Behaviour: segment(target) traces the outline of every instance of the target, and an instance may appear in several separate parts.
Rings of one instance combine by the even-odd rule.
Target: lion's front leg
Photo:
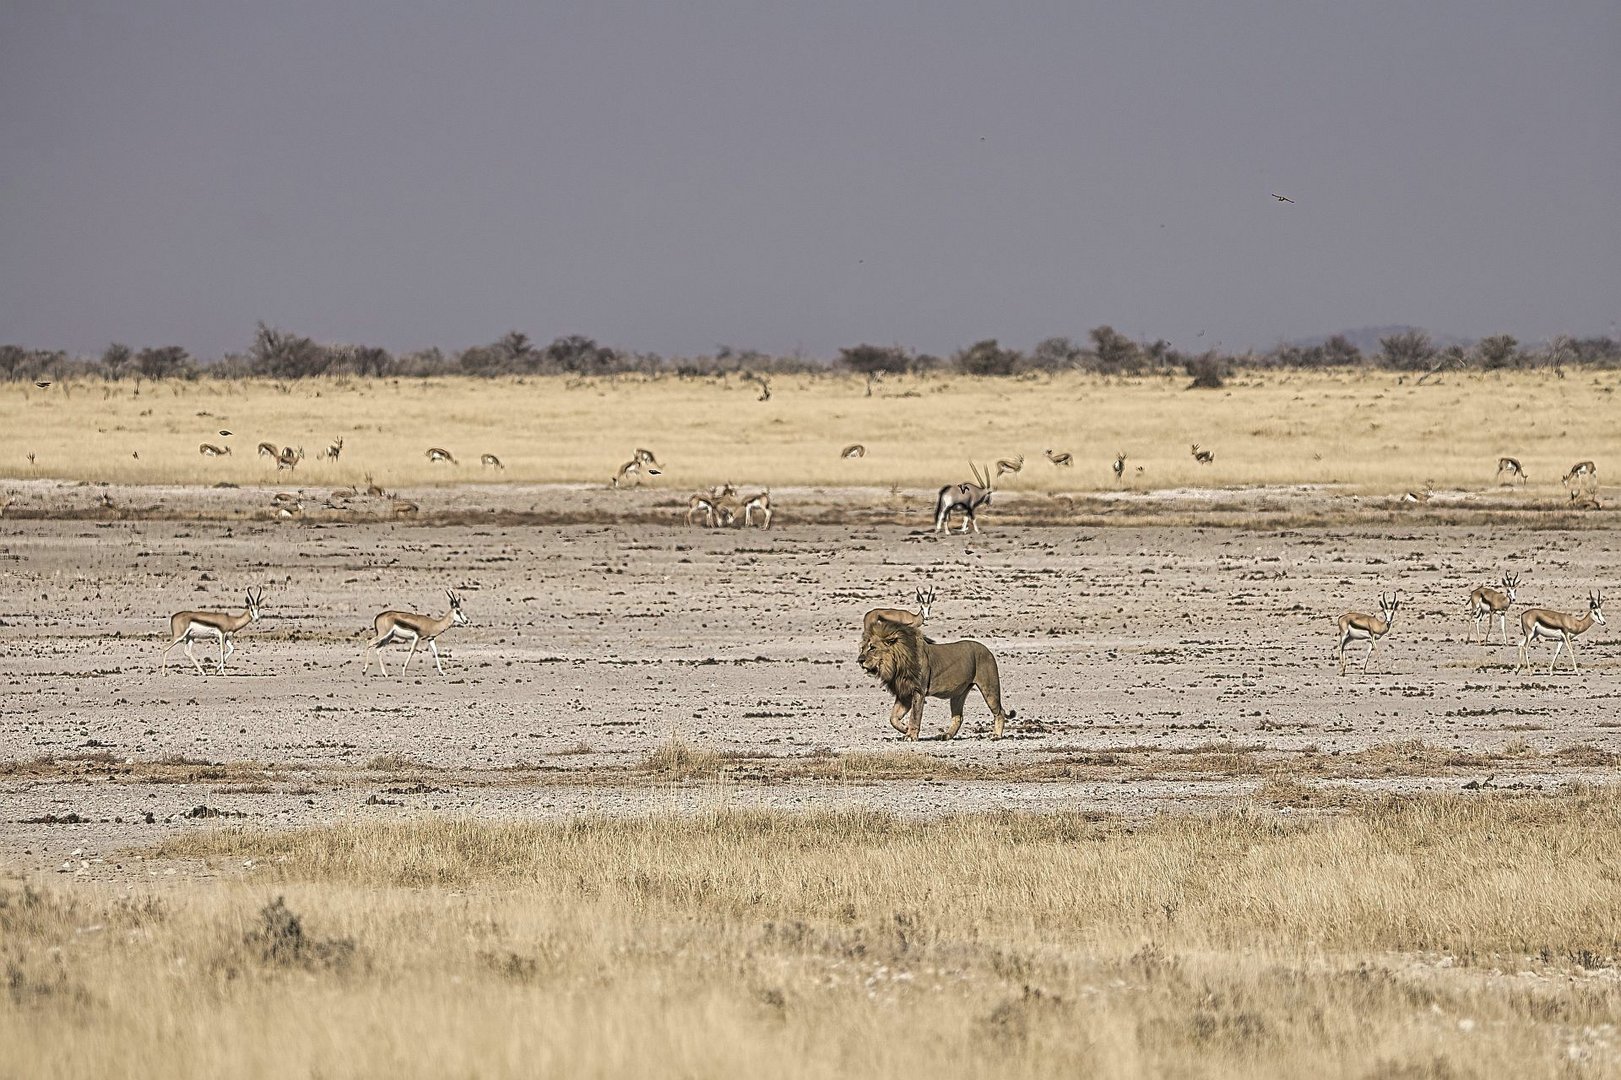
[[[910,741],[915,741],[919,738],[926,695],[920,692],[914,696],[911,706],[911,715],[909,725],[906,731],[906,738]]]
[[[896,730],[904,735],[908,734],[909,730],[908,725],[901,721],[910,708],[909,704],[901,699],[897,699],[890,714],[889,721]]]

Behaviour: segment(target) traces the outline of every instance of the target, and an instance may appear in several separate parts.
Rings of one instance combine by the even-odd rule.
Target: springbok
[[[1345,647],[1349,642],[1366,640],[1369,646],[1361,669],[1365,673],[1376,641],[1388,635],[1393,626],[1395,616],[1400,606],[1398,589],[1389,599],[1380,594],[1380,616],[1376,617],[1358,612],[1349,612],[1340,616],[1337,622],[1339,634],[1338,648],[1339,674],[1343,675],[1345,671]]]
[[[224,674],[226,660],[234,651],[233,634],[261,618],[263,588],[256,593],[250,588],[247,593],[245,610],[238,613],[198,611],[180,611],[171,616],[171,644],[164,650],[161,661],[166,668],[167,654],[177,645],[184,643],[186,656],[191,659],[200,674],[205,674],[202,664],[192,649],[192,639],[212,635],[220,642],[220,655],[217,667],[218,673]]]
[[[695,516],[702,515],[706,527],[713,528],[716,524],[715,495],[710,492],[696,492],[689,496],[689,508],[686,515],[686,524],[690,527]]]
[[[336,463],[339,459],[344,445],[344,440],[341,436],[335,438],[319,456],[323,460],[330,460]]]
[[[653,451],[643,448],[637,448],[634,452],[634,459],[644,465],[652,466],[654,468],[660,468]]]
[[[993,491],[993,478],[988,467],[983,472],[977,467],[970,463],[974,476],[974,483],[965,482],[942,487],[937,496],[937,506],[934,532],[949,531],[949,518],[952,510],[959,510],[964,514],[961,532],[967,533],[971,525],[975,533],[979,532],[975,515],[978,508],[991,502]]]
[[[453,465],[459,464],[449,450],[441,447],[431,447],[426,452],[427,459],[430,463],[447,462]]]
[[[858,443],[848,445],[841,450],[840,457],[844,459],[852,459],[865,457],[866,449],[864,445]]]
[[[452,626],[468,626],[470,621],[463,611],[461,598],[454,591],[446,589],[451,609],[444,615],[436,618],[410,612],[391,610],[380,613],[373,622],[377,637],[368,644],[367,650],[376,652],[380,672],[387,677],[380,646],[392,643],[410,641],[411,649],[399,674],[404,675],[419,645],[426,642],[440,675],[444,674],[435,639],[445,630]],[[369,671],[369,656],[365,664]]]
[[[644,471],[647,476],[656,476],[661,474],[660,470],[651,466],[638,457],[631,460],[620,466],[612,480],[612,487],[618,488],[622,480],[633,478],[640,484]]]
[[[1000,479],[1004,474],[1016,474],[1022,471],[1025,459],[1022,454],[1013,459],[999,459],[996,464],[996,478]]]
[[[1047,449],[1044,454],[1053,465],[1063,467],[1072,467],[1074,463],[1072,454],[1068,452],[1057,453],[1051,449]]]
[[[1476,588],[1469,594],[1469,612],[1474,621],[1474,628],[1467,640],[1472,642],[1473,632],[1480,632],[1482,619],[1486,621],[1485,635],[1482,640],[1483,644],[1489,643],[1489,633],[1491,618],[1496,617],[1503,635],[1503,644],[1506,645],[1506,614],[1510,606],[1517,602],[1517,586],[1520,575],[1504,573],[1502,580],[1504,592],[1485,585]]]
[[[1522,637],[1518,647],[1519,659],[1516,674],[1524,670],[1528,663],[1528,647],[1539,639],[1559,639],[1548,670],[1551,675],[1561,649],[1569,647],[1573,674],[1578,671],[1574,638],[1585,631],[1595,622],[1605,626],[1606,620],[1602,611],[1602,590],[1596,594],[1589,592],[1589,610],[1581,617],[1548,609],[1534,608],[1523,612],[1520,619]]]
[[[482,466],[488,468],[494,468],[498,470],[504,471],[505,466],[497,455],[490,453],[482,453],[480,460]]]
[[[289,446],[283,448],[276,458],[278,471],[294,469],[305,456],[303,447],[295,448]]]
[[[906,609],[888,608],[874,608],[865,613],[863,620],[863,632],[870,630],[873,624],[880,620],[921,627],[925,624],[936,596],[936,590],[932,586],[926,591],[919,586],[915,591],[915,598],[920,610],[915,613]]]
[[[1125,452],[1121,450],[1117,455],[1112,467],[1112,471],[1118,484],[1122,481],[1125,469],[1127,458]]]
[[[763,516],[762,528],[769,530],[773,514],[769,488],[742,501],[742,523],[745,528],[753,524],[753,516],[757,512]]]
[[[222,447],[214,444],[206,443],[202,443],[199,447],[199,452],[202,456],[209,457],[214,457],[230,455],[232,450],[228,447]]]
[[[1596,488],[1596,465],[1592,460],[1579,462],[1572,466],[1562,479],[1563,484],[1572,489],[1573,497],[1578,485],[1583,488],[1590,486]]]
[[[1214,460],[1214,452],[1201,449],[1199,444],[1195,443],[1191,445],[1191,454],[1198,463],[1206,465],[1212,464]]]
[[[258,444],[257,451],[257,456],[267,456],[273,459],[277,459],[280,454],[280,450],[274,443],[268,442],[262,442]]]
[[[1516,458],[1504,456],[1498,459],[1496,479],[1501,482],[1504,472],[1509,475],[1509,482],[1512,483],[1514,477],[1518,476],[1522,483],[1528,481],[1520,462]]]

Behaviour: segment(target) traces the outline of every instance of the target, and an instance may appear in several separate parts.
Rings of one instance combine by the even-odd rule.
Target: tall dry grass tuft
[[[1144,821],[992,813],[913,819],[868,812],[753,813],[505,824],[459,820],[353,824],[295,832],[232,831],[174,839],[154,854],[189,868],[255,866],[244,881],[221,876],[152,901],[34,891],[0,893],[0,937],[10,997],[0,1000],[0,1040],[17,1075],[236,1076],[824,1076],[1599,1077],[1621,1066],[1614,1020],[1621,1005],[1621,909],[1613,902],[1621,794],[1602,788],[1562,797],[1375,799],[1327,819],[1253,811]]]

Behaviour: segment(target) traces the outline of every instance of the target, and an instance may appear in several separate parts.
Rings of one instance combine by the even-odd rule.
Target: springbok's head
[[[1398,589],[1388,599],[1381,593],[1380,600],[1381,617],[1388,624],[1393,624],[1394,618],[1401,605]]]
[[[1600,590],[1595,594],[1590,592],[1589,599],[1589,609],[1592,617],[1599,625],[1606,625],[1606,620],[1602,610],[1602,591]]]
[[[264,593],[262,587],[256,592],[251,587],[246,594],[246,609],[251,622],[257,622],[261,616],[261,611]]]
[[[1517,602],[1517,586],[1520,579],[1520,575],[1516,573],[1513,574],[1505,573],[1503,579],[1503,583],[1508,600],[1512,604]]]
[[[470,624],[470,620],[463,610],[461,597],[451,590],[446,589],[446,593],[450,603],[452,623],[456,626],[466,626]]]
[[[916,600],[919,605],[921,621],[926,622],[936,595],[935,589],[931,586],[927,591],[919,587],[915,593]]]

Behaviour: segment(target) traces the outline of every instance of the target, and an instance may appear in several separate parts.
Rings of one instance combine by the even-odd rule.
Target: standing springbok
[[[1214,459],[1214,452],[1201,449],[1199,444],[1195,443],[1191,445],[1190,453],[1198,463],[1208,465],[1213,463]]]
[[[1506,613],[1510,606],[1517,602],[1517,586],[1520,575],[1504,573],[1502,581],[1505,592],[1485,585],[1476,588],[1469,594],[1469,611],[1474,621],[1474,632],[1480,632],[1482,619],[1486,621],[1485,635],[1482,640],[1482,644],[1488,644],[1491,618],[1496,617],[1503,635],[1503,644],[1506,645]],[[1473,632],[1467,640],[1472,642]]]
[[[305,456],[303,447],[295,448],[289,446],[283,448],[276,458],[277,470],[293,470]]]
[[[1400,606],[1398,589],[1388,600],[1382,593],[1379,600],[1380,616],[1376,617],[1358,612],[1349,612],[1340,616],[1337,622],[1339,634],[1338,648],[1339,674],[1343,675],[1345,671],[1345,646],[1352,641],[1368,641],[1368,649],[1361,670],[1365,673],[1376,641],[1388,635],[1393,626],[1395,616]]]
[[[983,472],[971,462],[970,466],[974,476],[974,483],[965,482],[941,487],[937,497],[937,508],[934,532],[949,531],[949,517],[954,509],[964,513],[961,533],[967,533],[971,526],[974,532],[979,532],[975,515],[978,508],[991,503],[993,491],[993,478],[988,466]]]
[[[1122,481],[1127,461],[1127,457],[1124,451],[1118,452],[1112,468],[1117,484]]]
[[[436,637],[451,626],[468,626],[470,621],[463,611],[460,596],[447,588],[450,609],[444,616],[436,617],[395,610],[385,611],[376,616],[373,624],[378,636],[368,644],[367,650],[376,652],[380,670],[386,678],[387,674],[380,647],[391,643],[410,641],[411,649],[399,674],[403,676],[420,644],[426,642],[440,675],[444,674],[436,644]],[[369,656],[365,664],[369,670]]]
[[[340,436],[335,438],[318,457],[323,460],[330,460],[334,462],[339,461],[344,445],[344,438]]]
[[[706,526],[710,528],[715,527],[717,518],[715,507],[716,496],[711,492],[695,492],[689,498],[689,508],[686,515],[686,524],[692,527],[694,517],[701,515]]]
[[[1602,590],[1596,594],[1589,592],[1589,611],[1581,617],[1548,609],[1534,608],[1523,612],[1520,619],[1522,635],[1518,648],[1519,664],[1516,669],[1516,675],[1528,666],[1528,646],[1539,639],[1559,639],[1548,670],[1551,675],[1561,649],[1569,647],[1573,674],[1578,671],[1574,638],[1585,631],[1595,622],[1605,626],[1606,620],[1602,611]]]
[[[656,476],[661,474],[659,469],[646,462],[638,456],[620,466],[612,480],[612,487],[617,489],[620,485],[621,481],[635,478],[639,485],[644,472],[648,476]],[[640,456],[643,451],[637,451]]]
[[[745,528],[753,524],[753,516],[757,512],[763,516],[762,528],[769,530],[773,514],[769,488],[744,500],[743,499],[742,523]]]
[[[915,591],[915,598],[919,606],[919,611],[915,613],[906,609],[886,608],[874,608],[865,613],[863,620],[863,633],[867,632],[876,621],[883,620],[913,626],[921,627],[925,624],[936,596],[936,590],[932,586],[926,591],[919,586]]]
[[[1496,479],[1500,482],[1504,473],[1508,474],[1510,484],[1517,475],[1522,483],[1528,481],[1520,462],[1516,458],[1504,456],[1498,459]]]
[[[1068,452],[1056,452],[1050,448],[1045,451],[1045,455],[1053,465],[1063,467],[1073,467],[1073,455]]]
[[[206,674],[201,662],[192,649],[192,639],[213,635],[220,643],[220,655],[216,671],[224,673],[226,660],[234,651],[233,634],[261,618],[263,588],[256,593],[250,588],[246,594],[246,609],[240,613],[196,611],[180,611],[171,616],[171,644],[164,650],[161,663],[166,667],[167,654],[177,645],[184,643],[186,656],[191,659],[200,674]]]

